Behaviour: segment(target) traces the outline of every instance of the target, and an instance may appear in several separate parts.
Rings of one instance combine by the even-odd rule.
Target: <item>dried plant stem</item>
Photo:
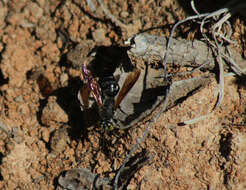
[[[186,124],[192,124],[208,117],[220,106],[223,100],[224,94],[224,76],[225,78],[224,69],[224,63],[223,58],[230,64],[232,69],[236,75],[241,76],[245,75],[245,71],[238,66],[238,65],[234,60],[231,52],[228,46],[226,46],[226,49],[229,55],[229,56],[224,53],[222,45],[223,45],[223,40],[230,43],[236,43],[231,40],[230,39],[232,32],[232,28],[230,23],[228,20],[232,15],[233,14],[243,7],[246,7],[246,3],[242,3],[239,5],[233,6],[237,2],[239,1],[236,0],[231,0],[227,5],[228,8],[221,9],[212,13],[208,15],[203,19],[201,24],[200,26],[200,30],[205,39],[211,47],[213,51],[216,56],[216,59],[219,66],[219,91],[218,100],[214,108],[209,114],[195,118],[195,119],[190,120],[183,122]],[[212,18],[217,19],[215,18],[220,18],[220,15],[224,15],[223,14],[225,15],[217,22],[213,25],[212,29],[212,35],[213,39],[209,39],[205,32],[204,28],[204,24],[208,19]],[[225,31],[222,35],[222,29],[224,24],[228,24],[227,25],[229,29],[226,34],[226,32]],[[193,2],[192,5],[194,12],[198,13]],[[222,40],[219,44],[218,42],[218,38],[222,39]],[[229,10],[229,6],[230,8],[230,13]]]

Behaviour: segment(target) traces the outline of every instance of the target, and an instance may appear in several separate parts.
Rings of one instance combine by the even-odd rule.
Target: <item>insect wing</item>
[[[91,71],[88,69],[86,67],[83,63],[82,66],[82,74],[86,85],[88,85],[89,89],[90,89],[93,96],[96,101],[98,106],[100,107],[102,106],[102,102],[101,93],[100,87],[96,79],[94,78],[93,77]],[[83,93],[82,96],[83,98]]]
[[[136,69],[128,74],[122,87],[119,93],[115,102],[115,109],[117,109],[120,104],[127,94],[131,89],[134,85],[138,79],[140,75],[141,71],[141,70],[136,68]]]
[[[88,109],[89,105],[89,99],[90,91],[91,91],[88,84],[84,84],[82,88],[80,90],[79,99],[84,108],[84,109]]]
[[[113,119],[115,123],[115,125],[122,129],[128,128],[134,125],[138,122],[142,120],[153,112],[157,106],[161,103],[164,98],[165,89],[166,87],[163,83],[162,79],[156,77],[163,73],[163,69],[154,69],[147,65],[146,65],[140,70],[132,71],[131,73],[127,73],[120,71],[120,69],[116,70],[115,74],[119,74],[120,76],[118,83],[121,89],[116,100],[115,104],[116,108]]]
[[[102,101],[100,89],[99,85],[96,79],[92,79],[92,80],[89,84],[89,86],[91,90],[91,92],[93,96],[96,101],[98,106],[101,107],[102,105]]]

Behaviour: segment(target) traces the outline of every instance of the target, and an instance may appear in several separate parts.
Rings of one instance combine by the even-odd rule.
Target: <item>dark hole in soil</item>
[[[221,134],[220,145],[220,146],[219,150],[222,156],[226,159],[228,159],[229,156],[231,151],[231,144],[232,134],[230,133],[226,133],[228,134]]]
[[[0,71],[0,86],[1,86],[8,83],[9,79],[7,78],[5,79],[1,70]]]

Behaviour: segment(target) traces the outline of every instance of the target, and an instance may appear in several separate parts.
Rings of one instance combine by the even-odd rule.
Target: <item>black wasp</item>
[[[102,46],[96,50],[96,56],[94,60],[88,64],[82,64],[82,72],[84,84],[80,91],[81,98],[85,107],[88,108],[89,104],[89,98],[91,93],[96,103],[98,108],[98,112],[100,117],[100,125],[107,129],[111,129],[115,126],[114,117],[115,110],[117,109],[124,98],[139,78],[140,73],[140,69],[138,69],[132,65],[128,57],[126,52],[127,48],[111,47],[106,47]],[[129,73],[126,78],[121,88],[119,87],[118,82],[118,78],[121,76],[114,76],[114,71],[120,67]]]

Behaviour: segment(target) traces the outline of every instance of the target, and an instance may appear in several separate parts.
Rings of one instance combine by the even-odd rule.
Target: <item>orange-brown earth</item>
[[[84,1],[76,0],[58,1],[39,0],[35,1],[19,0],[2,0],[0,4],[0,120],[13,131],[10,137],[4,132],[0,130],[0,189],[55,189],[57,185],[57,178],[62,171],[74,168],[86,168],[102,176],[113,177],[113,172],[120,167],[124,158],[131,148],[143,134],[145,127],[145,123],[135,126],[126,132],[117,131],[110,137],[111,142],[104,148],[101,142],[103,138],[99,128],[92,126],[85,129],[77,99],[77,92],[81,84],[80,71],[70,67],[65,58],[66,54],[73,45],[88,40],[92,40],[92,46],[122,44],[127,36],[106,17],[99,7],[94,13]],[[131,180],[127,189],[180,189],[246,189],[246,150],[245,109],[246,98],[245,91],[245,82],[240,83],[235,77],[225,77],[225,93],[222,105],[208,118],[193,125],[179,126],[178,123],[208,113],[216,102],[218,90],[218,85],[215,79],[207,86],[176,106],[161,115],[157,122],[151,127],[149,135],[138,150],[147,149],[153,158],[152,162],[139,170]],[[127,24],[133,24],[133,33],[145,30],[149,33],[164,36],[170,33],[170,25],[186,17],[190,12],[188,2],[171,0],[164,1],[134,0],[129,1],[119,0],[107,1],[103,1],[112,14]],[[246,29],[243,18],[235,17],[231,19],[234,32],[232,37],[245,49],[245,34]],[[195,35],[192,27],[188,24],[181,27],[179,34],[184,38],[191,38]],[[39,79],[47,86],[47,81],[39,77],[46,77],[51,85],[47,92],[42,91],[37,81]],[[203,10],[211,10],[216,2],[212,3],[207,2]],[[242,49],[240,54],[245,55],[246,50]],[[34,76],[35,72],[39,72],[38,76]]]

